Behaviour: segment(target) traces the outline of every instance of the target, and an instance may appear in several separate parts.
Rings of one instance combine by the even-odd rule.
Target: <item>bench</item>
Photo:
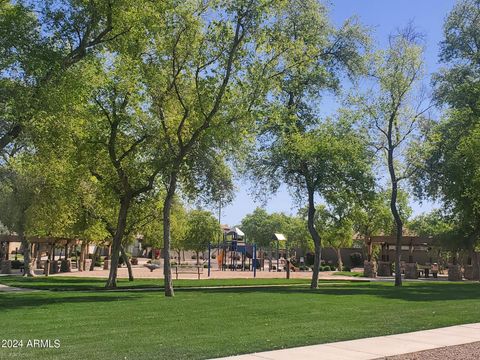
[[[152,272],[157,269],[160,269],[161,267],[160,261],[156,260],[153,260],[149,263],[143,265],[147,268]]]
[[[160,268],[161,266],[157,264],[144,264],[144,266],[150,270],[152,273],[155,270]]]
[[[175,266],[175,273],[177,281],[178,279],[178,275],[183,273],[184,274],[196,274],[198,275],[198,279],[200,279],[201,275],[203,272],[203,266]]]

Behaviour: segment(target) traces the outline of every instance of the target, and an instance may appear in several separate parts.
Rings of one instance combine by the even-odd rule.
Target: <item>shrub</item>
[[[67,260],[62,260],[60,263],[60,272],[67,272],[68,270],[67,264]],[[87,270],[89,270],[88,268]]]
[[[11,263],[11,268],[14,269],[19,269],[23,267],[24,266],[24,262],[22,261],[16,260],[12,260]]]
[[[344,266],[342,270],[342,271],[349,272],[351,271],[350,267],[346,266]]]
[[[204,264],[203,267],[204,268],[208,268],[208,264]]]
[[[330,266],[327,265],[323,267],[323,271],[331,271],[331,270]]]
[[[356,252],[351,254],[350,253],[350,258],[352,266],[353,267],[359,267],[361,266],[363,262],[363,258],[361,253]]]

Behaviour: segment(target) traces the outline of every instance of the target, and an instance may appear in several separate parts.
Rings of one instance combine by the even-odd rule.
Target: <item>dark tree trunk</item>
[[[479,253],[474,250],[474,262],[473,266],[477,266],[477,269],[479,277],[479,282],[480,280],[480,258]]]
[[[101,248],[100,246],[96,246],[95,250],[92,257],[92,262],[89,270],[92,271],[94,270],[96,261],[100,254],[100,250]]]
[[[403,228],[403,224],[397,208],[398,182],[395,172],[394,166],[393,149],[389,143],[388,158],[388,166],[391,182],[391,194],[390,205],[391,211],[395,221],[396,250],[395,251],[395,286],[402,286],[401,269],[401,244]]]
[[[134,278],[131,264],[130,260],[127,255],[123,246],[121,246],[120,249],[122,258],[125,263],[127,267],[129,279],[129,281],[134,281]]]
[[[311,289],[318,289],[318,281],[320,268],[321,258],[321,239],[315,227],[314,221],[315,219],[315,213],[316,211],[314,201],[314,193],[313,189],[308,189],[308,229],[311,236],[314,242],[315,249],[314,260],[314,264],[311,283]]]
[[[123,238],[126,226],[127,216],[131,201],[131,195],[127,194],[121,198],[120,203],[120,208],[118,216],[117,225],[114,237],[112,243],[112,250],[110,260],[110,270],[109,277],[106,284],[105,288],[115,288],[117,284],[117,276],[121,243]]]
[[[170,258],[170,244],[171,240],[170,221],[171,210],[172,204],[176,189],[177,181],[177,172],[172,172],[167,193],[164,201],[163,216],[163,230],[164,246],[163,250],[164,264],[164,286],[165,296],[170,297],[174,297],[174,291],[173,287],[172,278]]]
[[[200,252],[196,251],[196,264],[198,267],[199,263],[199,253]]]
[[[85,249],[86,245],[84,241],[83,240],[80,248],[79,263],[78,271],[85,271]]]

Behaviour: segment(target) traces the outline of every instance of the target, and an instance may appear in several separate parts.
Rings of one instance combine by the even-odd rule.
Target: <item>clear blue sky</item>
[[[426,36],[426,48],[425,59],[428,73],[432,73],[438,70],[439,66],[438,61],[439,44],[443,35],[442,31],[444,19],[455,4],[455,0],[335,0],[327,2],[330,8],[330,17],[334,24],[339,26],[349,17],[357,15],[362,23],[372,28],[374,41],[377,47],[386,47],[389,33],[406,25],[409,21],[413,21],[418,30]],[[233,225],[240,223],[243,216],[253,211],[257,206],[261,206],[250,194],[251,184],[239,179],[237,183],[237,194],[233,203],[222,210],[222,223]],[[296,213],[298,207],[288,193],[287,189],[283,187],[276,195],[270,197],[266,206],[268,212],[283,212],[291,214]],[[434,204],[428,203],[420,204],[412,200],[412,207],[415,215],[431,209]],[[333,106],[331,104],[325,103],[326,108]]]

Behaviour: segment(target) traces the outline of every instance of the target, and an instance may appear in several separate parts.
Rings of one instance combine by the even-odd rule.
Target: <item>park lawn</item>
[[[33,339],[61,339],[60,349],[0,349],[0,359],[203,359],[266,350],[390,334],[480,321],[480,285],[476,283],[411,282],[398,289],[390,283],[346,282],[324,283],[314,291],[305,286],[194,289],[186,287],[177,290],[175,298],[165,298],[160,291],[45,291],[0,293],[1,339]]]
[[[353,272],[345,271],[341,271],[339,272],[334,272],[333,275],[343,276],[358,277],[363,277],[364,275],[364,273],[362,272]]]
[[[48,277],[40,276],[33,278],[29,278],[18,276],[5,276],[0,278],[0,284],[17,287],[33,289],[67,291],[80,290],[103,290],[107,279],[101,278],[54,276]],[[283,279],[279,278],[269,279],[253,278],[251,279],[204,279],[200,280],[184,279],[174,280],[174,287],[206,287],[229,286],[258,286],[281,285],[310,285],[311,279]],[[135,279],[132,283],[126,279],[117,279],[117,287],[120,289],[136,289],[163,288],[163,279]]]

